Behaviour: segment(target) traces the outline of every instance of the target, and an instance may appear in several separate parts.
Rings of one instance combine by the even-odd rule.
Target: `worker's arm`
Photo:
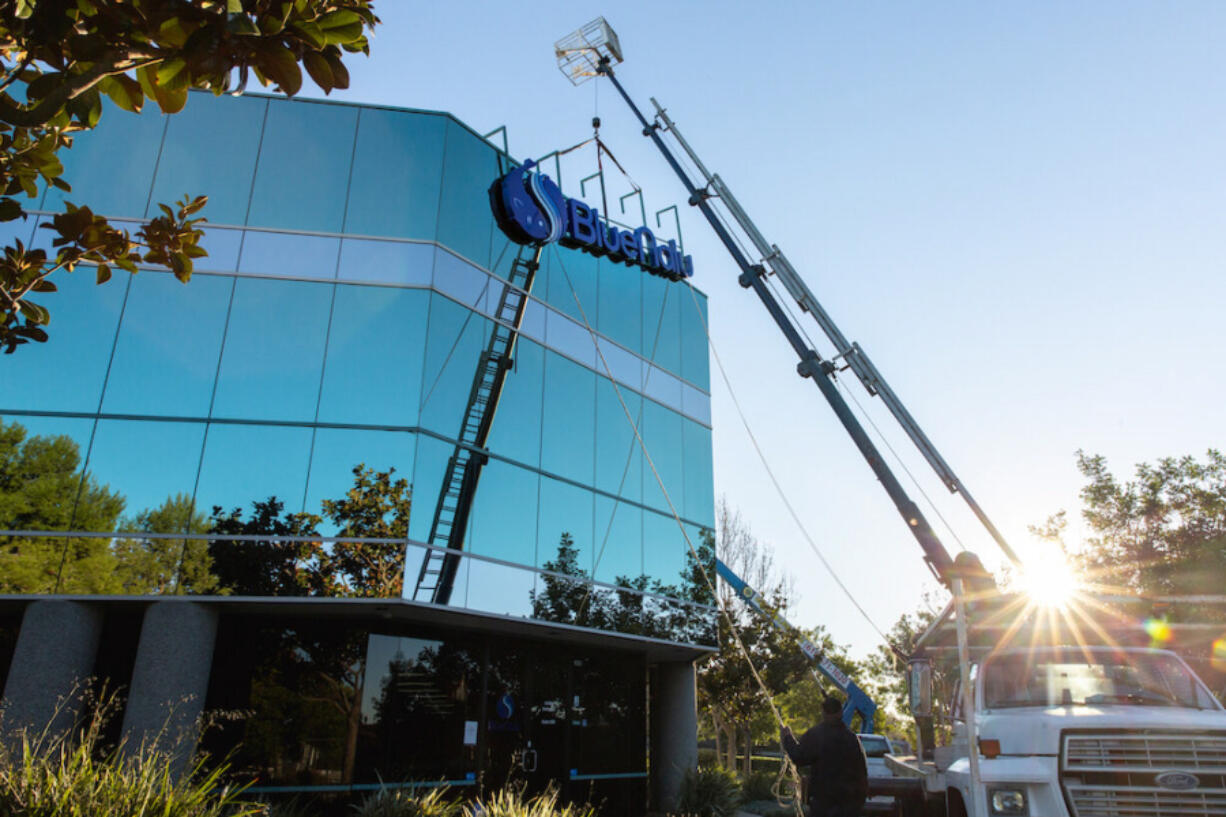
[[[781,732],[781,743],[784,750],[793,763],[799,766],[813,765],[818,759],[818,744],[816,730],[811,728],[797,741],[789,727],[784,726]]]

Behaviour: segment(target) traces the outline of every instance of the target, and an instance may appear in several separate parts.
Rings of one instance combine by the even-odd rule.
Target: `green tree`
[[[149,98],[165,113],[178,113],[186,105],[190,88],[216,93],[241,92],[250,76],[291,96],[302,88],[302,68],[323,91],[348,87],[348,73],[342,61],[343,52],[368,52],[367,32],[378,23],[371,0],[201,0],[188,3],[161,0],[0,0],[0,222],[26,217],[20,197],[37,198],[46,186],[70,191],[58,153],[71,147],[75,134],[96,127],[102,114],[104,96],[121,109],[138,113]],[[98,284],[109,280],[113,266],[135,273],[139,264],[169,267],[182,282],[190,279],[194,259],[205,255],[195,215],[207,200],[202,196],[182,200],[175,209],[161,204],[162,214],[132,233],[114,227],[87,206],[70,205],[52,220],[53,254],[17,243],[5,249],[0,265],[0,342],[10,354],[22,343],[46,341],[49,310],[28,296],[55,292],[51,273],[93,263]]]
[[[1041,531],[1073,553],[1094,585],[1148,596],[1161,595],[1192,596],[1221,594],[1226,586],[1226,456],[1211,448],[1202,461],[1190,456],[1161,458],[1157,462],[1136,465],[1134,479],[1122,480],[1112,474],[1104,457],[1078,452],[1078,468],[1087,481],[1080,493],[1083,505],[1082,515],[1090,534],[1083,544],[1069,548],[1063,542],[1064,516],[1056,514]],[[1226,699],[1226,663],[1213,655],[1212,635],[1198,639],[1189,633],[1166,645],[1180,653],[1212,687],[1220,698]],[[1171,621],[1226,622],[1226,605],[1180,602],[1163,613]],[[1132,612],[1140,619],[1155,613],[1149,603],[1139,603]]]
[[[395,478],[395,468],[379,472],[360,464],[353,467],[353,486],[343,497],[321,501],[322,514],[283,514],[283,504],[274,497],[253,504],[253,515],[245,521],[238,509],[226,514],[214,507],[211,552],[220,587],[237,594],[270,594],[362,598],[397,598],[401,595],[413,491],[407,480]],[[289,700],[284,688],[311,702],[301,710],[344,725],[345,739],[341,755],[341,783],[352,783],[361,715],[361,698],[366,666],[366,639],[363,633],[345,628],[290,630],[276,645],[258,644],[258,652],[277,656],[256,679],[255,690],[267,700]],[[287,542],[274,537],[315,537],[325,518],[335,529],[338,538],[362,538],[401,541],[324,543],[314,538]],[[261,734],[279,733],[276,725],[261,721],[249,727]],[[269,536],[269,540],[227,540],[224,535]]]
[[[116,575],[124,594],[208,593],[217,591],[218,579],[212,574],[208,542],[201,539],[132,538],[115,541]],[[124,530],[163,534],[201,534],[209,531],[209,518],[196,512],[192,497],[184,492],[169,496],[158,508],[144,510],[132,520],[124,520],[119,527]]]
[[[0,421],[0,517],[8,529],[40,531],[62,530],[112,531],[124,508],[123,497],[82,470],[79,446],[68,436],[29,436],[23,425]],[[0,539],[0,593],[107,593],[116,591],[115,559],[105,538],[22,537],[9,536]]]
[[[314,564],[322,546],[318,540],[293,541],[281,537],[316,537],[321,518],[317,515],[301,513],[283,513],[284,504],[274,496],[267,500],[254,502],[250,517],[245,520],[241,509],[236,508],[227,513],[220,506],[214,506],[209,528],[214,537],[209,542],[209,555],[221,593],[250,596],[303,596],[313,594],[307,566]],[[268,539],[228,539],[227,536],[268,536]]]
[[[809,663],[792,639],[785,636],[764,617],[751,610],[724,585],[721,589],[721,605],[728,615],[720,618],[718,637],[719,651],[698,666],[699,711],[710,719],[721,763],[728,769],[736,769],[736,756],[743,755],[742,773],[750,772],[754,730],[763,738],[763,723],[769,723],[770,708],[749,666],[752,662],[772,698],[791,688],[806,675]],[[716,510],[717,549],[721,559],[760,593],[772,607],[786,612],[791,596],[791,582],[775,568],[771,549],[757,539],[741,515],[722,498]]]
[[[406,478],[394,479],[395,469],[376,471],[360,464],[353,468],[354,485],[343,498],[322,501],[323,516],[336,527],[338,537],[407,540],[412,502],[412,490]],[[339,542],[319,553],[313,574],[316,592],[323,595],[357,597],[400,597],[403,589],[406,548],[405,541],[365,542]]]
[[[1092,534],[1077,551],[1099,583],[1114,585],[1145,594],[1217,594],[1226,586],[1226,457],[1211,448],[1202,463],[1191,456],[1162,458],[1153,464],[1139,463],[1133,480],[1121,481],[1111,474],[1105,457],[1078,453],[1078,468],[1087,481],[1080,493],[1083,504],[1082,515]],[[1210,610],[1195,610],[1198,615],[1210,614]]]

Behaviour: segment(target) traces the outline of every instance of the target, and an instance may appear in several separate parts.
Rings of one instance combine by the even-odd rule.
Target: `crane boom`
[[[948,585],[953,562],[948,552],[916,505],[909,497],[840,393],[832,379],[837,366],[831,361],[823,360],[817,351],[810,346],[765,282],[766,270],[762,265],[752,263],[741,250],[708,202],[710,194],[696,186],[660,137],[658,124],[649,123],[616,78],[607,59],[602,58],[597,72],[609,79],[643,126],[643,134],[651,138],[690,194],[690,203],[698,207],[741,270],[739,281],[743,287],[753,289],[799,358],[797,372],[815,383],[889,496],[923,551],[925,561],[940,580]]]
[[[742,579],[723,562],[716,559],[716,572],[747,605],[768,619],[777,630],[795,639],[800,649],[820,673],[837,687],[846,697],[843,712],[843,720],[850,728],[855,714],[861,715],[861,733],[872,733],[875,713],[877,708],[875,702],[822,652],[804,633],[785,619],[780,612],[767,602],[762,595]]]

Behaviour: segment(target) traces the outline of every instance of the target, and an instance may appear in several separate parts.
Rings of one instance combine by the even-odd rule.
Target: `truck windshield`
[[[858,735],[861,744],[867,757],[884,757],[889,751],[890,747],[885,737],[865,735]]]
[[[1201,688],[1195,677],[1181,661],[1170,653],[1066,648],[1001,654],[984,663],[985,708],[1116,704],[1150,706],[1170,706],[1217,709],[1214,702]]]

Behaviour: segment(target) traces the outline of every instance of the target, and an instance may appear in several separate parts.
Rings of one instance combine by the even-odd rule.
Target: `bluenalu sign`
[[[691,256],[683,256],[675,241],[660,242],[646,226],[633,230],[623,230],[601,217],[598,209],[578,200],[564,197],[557,185],[546,175],[535,170],[536,163],[530,160],[496,180],[489,189],[491,204],[498,225],[511,240],[522,245],[540,245],[555,242],[632,266],[638,266],[653,274],[676,280],[694,275]]]

